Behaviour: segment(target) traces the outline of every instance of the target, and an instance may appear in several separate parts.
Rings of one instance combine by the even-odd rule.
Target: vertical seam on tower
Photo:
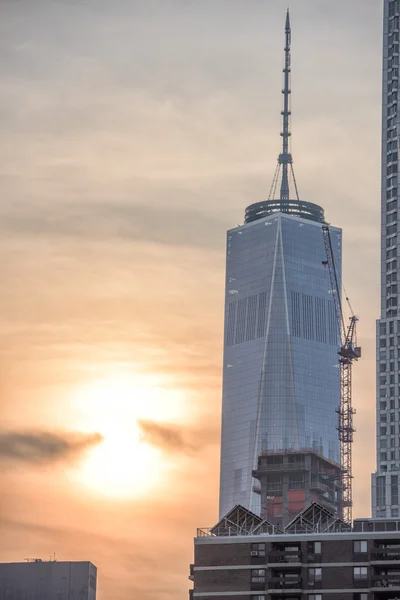
[[[296,429],[296,437],[297,445],[299,448],[299,437],[298,422],[296,406],[295,399],[295,385],[293,365],[292,348],[292,341],[290,333],[290,328],[288,308],[288,302],[286,280],[285,262],[283,248],[282,231],[280,231],[280,241],[282,260],[282,272],[283,276],[284,296],[286,317],[288,341],[289,343],[289,358],[290,366],[289,364],[293,393],[293,409],[295,417]]]
[[[281,221],[280,217],[277,217],[277,229],[275,243],[273,268],[272,271],[270,292],[269,301],[267,322],[266,326],[264,348],[262,365],[261,369],[260,386],[257,414],[256,434],[254,442],[253,469],[257,469],[258,453],[257,453],[259,442],[260,421],[262,400],[264,386],[265,368],[265,364],[267,352],[267,343],[269,331],[272,306],[272,301],[274,288],[277,256],[278,242],[281,229]],[[252,485],[250,488],[250,495],[249,502],[250,510],[252,510],[253,500],[253,494]]]

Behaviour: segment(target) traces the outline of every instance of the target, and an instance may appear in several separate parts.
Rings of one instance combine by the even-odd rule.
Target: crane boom
[[[325,223],[322,227],[326,257],[324,264],[328,264],[331,288],[333,298],[340,341],[339,358],[340,380],[340,402],[337,410],[338,416],[338,428],[340,447],[341,484],[340,517],[345,521],[351,523],[352,519],[352,446],[354,430],[353,423],[353,416],[355,412],[352,406],[352,362],[361,357],[361,349],[356,344],[356,323],[359,319],[352,313],[349,324],[346,328],[341,303],[341,290],[338,280],[329,226]]]

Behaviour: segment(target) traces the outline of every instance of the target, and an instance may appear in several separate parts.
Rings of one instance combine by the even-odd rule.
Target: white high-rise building
[[[399,130],[399,4],[399,0],[384,0],[383,65],[382,133],[381,256],[381,316],[377,323],[377,471],[372,476],[372,512],[374,517],[399,517],[400,455],[399,432],[400,342],[400,298],[398,285],[400,261],[399,252],[399,194],[398,177],[399,165],[398,160]]]

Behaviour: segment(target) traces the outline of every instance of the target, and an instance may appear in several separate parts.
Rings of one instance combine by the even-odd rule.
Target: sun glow
[[[181,420],[183,415],[183,397],[175,390],[162,386],[156,378],[142,375],[118,375],[98,380],[84,386],[76,392],[74,399],[77,418],[76,426],[82,431],[99,432],[105,438],[99,445],[89,450],[86,456],[74,473],[77,480],[93,491],[104,495],[122,498],[144,496],[159,484],[166,473],[168,460],[162,456],[161,450],[152,446],[144,440],[140,427],[140,419],[175,422]]]

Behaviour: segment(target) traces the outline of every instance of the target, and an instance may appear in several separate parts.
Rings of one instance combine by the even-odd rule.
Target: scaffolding
[[[240,505],[236,505],[233,509],[226,514],[217,524],[210,528],[199,528],[197,531],[197,537],[212,536],[241,536],[267,534],[274,534],[279,533],[278,529],[252,512]]]
[[[305,508],[313,502],[316,502],[334,514],[339,515],[340,481],[340,465],[326,458],[312,449],[287,450],[263,453],[259,456],[257,470],[253,471],[253,476],[260,484],[253,490],[261,494],[261,517],[278,527],[282,529],[290,522]]]
[[[276,535],[308,534],[313,533],[342,533],[351,531],[351,526],[336,516],[330,511],[320,504],[313,502],[302,510],[284,529],[280,529],[273,525],[267,521],[262,519],[247,509],[240,505],[236,506],[215,525],[209,528],[199,528],[197,531],[197,537],[206,537],[210,536],[223,537],[239,536]]]

